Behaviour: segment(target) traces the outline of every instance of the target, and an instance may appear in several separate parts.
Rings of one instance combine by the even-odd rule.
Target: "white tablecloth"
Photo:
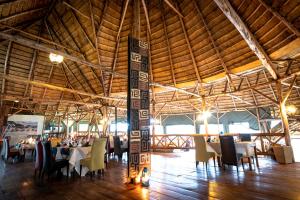
[[[69,169],[70,169],[69,173],[71,173],[71,172],[74,167],[78,174],[80,174],[80,160],[88,157],[91,151],[91,147],[76,147],[74,148],[70,148],[70,154],[69,165],[70,163]],[[65,147],[57,147],[56,160],[62,159],[64,158],[61,153],[61,149]],[[84,176],[85,176],[88,171],[89,171],[87,167],[82,166],[82,171],[81,175]],[[67,171],[65,167],[62,171],[65,176],[67,173]]]
[[[88,157],[91,151],[91,147],[78,147],[71,149],[71,152],[69,161],[70,165],[70,169],[72,169],[74,167],[78,174],[80,173],[80,160]],[[89,171],[87,167],[82,166],[82,171],[81,175],[84,176],[85,176],[88,171]]]
[[[242,155],[244,156],[253,156],[255,155],[254,148],[256,144],[253,142],[236,142],[235,145],[236,149],[236,153],[244,154]],[[212,152],[216,152],[217,154],[221,154],[221,147],[219,142],[209,142],[211,143],[207,143],[207,151]]]

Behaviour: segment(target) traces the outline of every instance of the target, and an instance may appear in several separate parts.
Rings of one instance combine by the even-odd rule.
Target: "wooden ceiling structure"
[[[252,0],[140,0],[140,39],[150,43],[149,57],[152,113],[154,117],[160,114],[170,114],[202,112],[204,106],[213,112],[223,112],[261,107],[273,107],[279,110],[281,101],[300,106],[299,80],[300,68],[300,3],[296,0]],[[29,112],[49,116],[60,116],[80,110],[91,112],[100,112],[103,107],[108,108],[117,107],[119,114],[126,115],[127,77],[128,56],[127,38],[134,26],[133,13],[135,0],[12,0],[0,1],[0,61],[1,105],[9,106],[11,113]],[[65,56],[61,64],[50,63],[49,56],[51,52]]]

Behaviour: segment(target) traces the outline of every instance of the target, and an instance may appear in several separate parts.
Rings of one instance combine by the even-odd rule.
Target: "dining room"
[[[1,85],[0,106],[0,200],[37,199],[157,199],[162,200],[185,199],[300,199],[300,108],[299,78],[300,72],[300,4],[297,0],[278,1],[272,0],[206,0],[71,0],[2,0],[0,4],[0,81]]]

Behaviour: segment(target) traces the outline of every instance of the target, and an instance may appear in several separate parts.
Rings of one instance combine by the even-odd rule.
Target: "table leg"
[[[259,168],[259,164],[258,159],[256,146],[254,146],[254,150],[256,163],[257,168]]]
[[[249,167],[250,171],[252,171],[252,164],[251,159],[252,158],[248,157]]]
[[[217,159],[218,167],[221,167],[221,157],[219,156],[217,156]]]

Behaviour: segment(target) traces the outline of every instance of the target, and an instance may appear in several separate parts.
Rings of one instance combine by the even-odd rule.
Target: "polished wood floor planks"
[[[42,183],[34,179],[33,175],[34,171],[33,169],[34,163],[28,159],[24,163],[8,164],[0,160],[0,200],[35,199],[51,200],[86,199],[92,200],[97,199],[114,199],[118,200],[145,199],[163,200],[180,199],[184,200],[203,199],[300,199],[300,163],[284,165],[278,164],[269,158],[260,158],[260,169],[255,168],[255,171],[250,171],[248,167],[245,167],[245,172],[240,166],[238,174],[235,168],[227,168],[225,171],[218,167],[214,167],[212,161],[209,165],[207,173],[204,166],[201,163],[196,169],[194,159],[194,151],[188,152],[166,153],[152,153],[152,166],[151,183],[149,188],[125,184],[127,175],[127,165],[125,160],[118,162],[112,159],[109,163],[104,177],[101,178],[95,177],[91,181],[89,177],[79,178],[77,175],[74,179],[70,178],[68,180],[64,177],[60,179],[53,177],[48,182],[47,179]]]

